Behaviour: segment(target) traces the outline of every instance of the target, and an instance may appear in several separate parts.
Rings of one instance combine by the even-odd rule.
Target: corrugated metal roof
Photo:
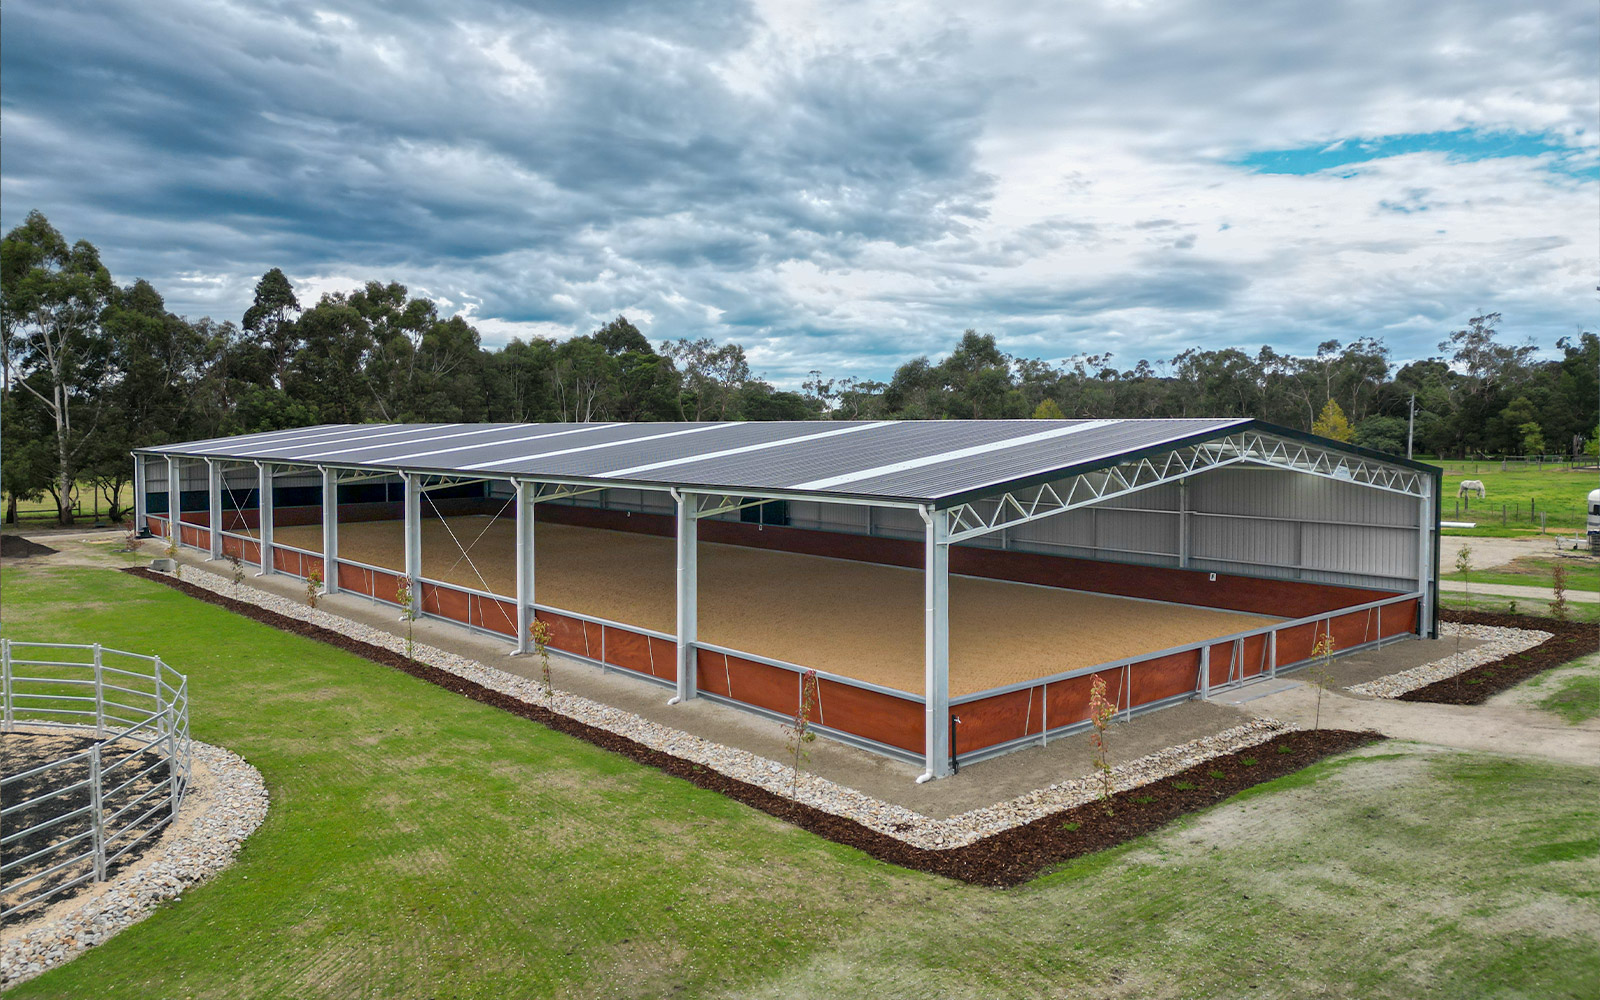
[[[1255,423],[1240,419],[1156,419],[1148,420],[1016,420],[526,424],[331,425],[142,448],[139,453],[282,463],[591,482],[597,485],[707,488],[732,493],[750,492],[941,504],[986,491],[1108,464],[1125,455],[1215,436]]]

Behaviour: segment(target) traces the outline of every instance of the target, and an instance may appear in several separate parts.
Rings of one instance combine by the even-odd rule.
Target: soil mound
[[[26,558],[54,554],[59,550],[32,541],[24,536],[10,534],[0,535],[0,558]]]

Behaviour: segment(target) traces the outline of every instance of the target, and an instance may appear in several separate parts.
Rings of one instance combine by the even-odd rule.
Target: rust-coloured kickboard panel
[[[791,716],[798,711],[798,676],[795,672],[729,655],[726,665],[727,674],[731,681],[731,698]]]
[[[550,648],[587,657],[587,651],[582,620],[541,610],[536,612],[536,619],[549,627],[551,634],[548,644]]]
[[[822,725],[904,749],[916,751],[923,749],[923,706],[918,703],[822,678],[817,680],[817,696],[813,719]]]
[[[1175,696],[1195,692],[1198,679],[1199,653],[1195,650],[1136,662],[1132,665],[1131,680],[1131,706],[1136,707]]]
[[[957,753],[966,753],[1037,733],[1044,716],[1045,695],[1041,685],[1023,690],[1011,692],[953,706],[950,713],[960,719],[956,727]]]
[[[606,627],[605,632],[605,659],[608,664],[654,676],[652,668],[651,651],[648,636],[629,630],[611,627]]]

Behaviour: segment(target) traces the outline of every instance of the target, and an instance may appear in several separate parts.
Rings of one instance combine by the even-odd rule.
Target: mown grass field
[[[1018,890],[979,889],[889,867],[699,789],[358,658],[249,622],[160,586],[97,568],[32,561],[1,567],[6,636],[105,643],[161,655],[191,678],[194,736],[238,751],[264,772],[274,807],[231,869],[104,945],[8,995],[15,998],[872,996],[881,997],[1591,997],[1600,994],[1600,770],[1443,751],[1392,741],[1259,787],[1157,834],[1064,867]]]
[[[1539,512],[1544,512],[1547,528],[1570,533],[1584,530],[1586,516],[1585,503],[1589,491],[1600,487],[1600,473],[1593,468],[1570,469],[1560,464],[1530,465],[1508,462],[1503,472],[1499,462],[1433,462],[1444,469],[1442,513],[1445,520],[1475,521],[1480,527],[1472,530],[1453,530],[1452,534],[1514,534],[1537,533],[1540,526]],[[1457,497],[1462,480],[1482,480],[1488,496],[1480,500],[1475,493],[1465,500]]]
[[[1474,569],[1464,573],[1445,567],[1441,580],[1466,581],[1476,584],[1530,586],[1553,588],[1555,567],[1560,564],[1566,571],[1565,587],[1569,590],[1600,591],[1600,561],[1586,556],[1578,558],[1559,558],[1555,556],[1525,556],[1514,559],[1511,563],[1489,569]]]

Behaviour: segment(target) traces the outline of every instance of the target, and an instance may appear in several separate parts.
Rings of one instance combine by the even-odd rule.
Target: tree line
[[[1500,338],[1498,313],[1476,317],[1440,342],[1441,356],[1396,367],[1381,339],[1323,343],[1314,356],[1194,347],[1171,359],[1119,368],[1107,353],[1054,362],[1010,356],[990,336],[968,329],[946,358],[907,361],[886,381],[811,372],[798,392],[779,388],[754,373],[741,345],[686,338],[653,343],[622,315],[589,334],[558,340],[534,337],[487,349],[474,326],[397,283],[375,282],[303,304],[283,271],[271,268],[256,284],[252,303],[239,321],[191,320],[168,311],[158,290],[143,279],[119,286],[88,241],[70,243],[35,210],[0,245],[0,488],[6,495],[6,521],[15,522],[18,500],[50,497],[62,523],[71,523],[82,489],[94,490],[118,520],[130,505],[131,448],[322,423],[1015,418],[1204,417],[1247,416],[1336,436],[1380,451],[1404,452],[1408,408],[1415,397],[1417,450],[1443,456],[1581,452],[1596,436],[1600,342],[1592,332],[1557,341],[1560,358],[1540,359],[1532,344],[1514,345]]]

